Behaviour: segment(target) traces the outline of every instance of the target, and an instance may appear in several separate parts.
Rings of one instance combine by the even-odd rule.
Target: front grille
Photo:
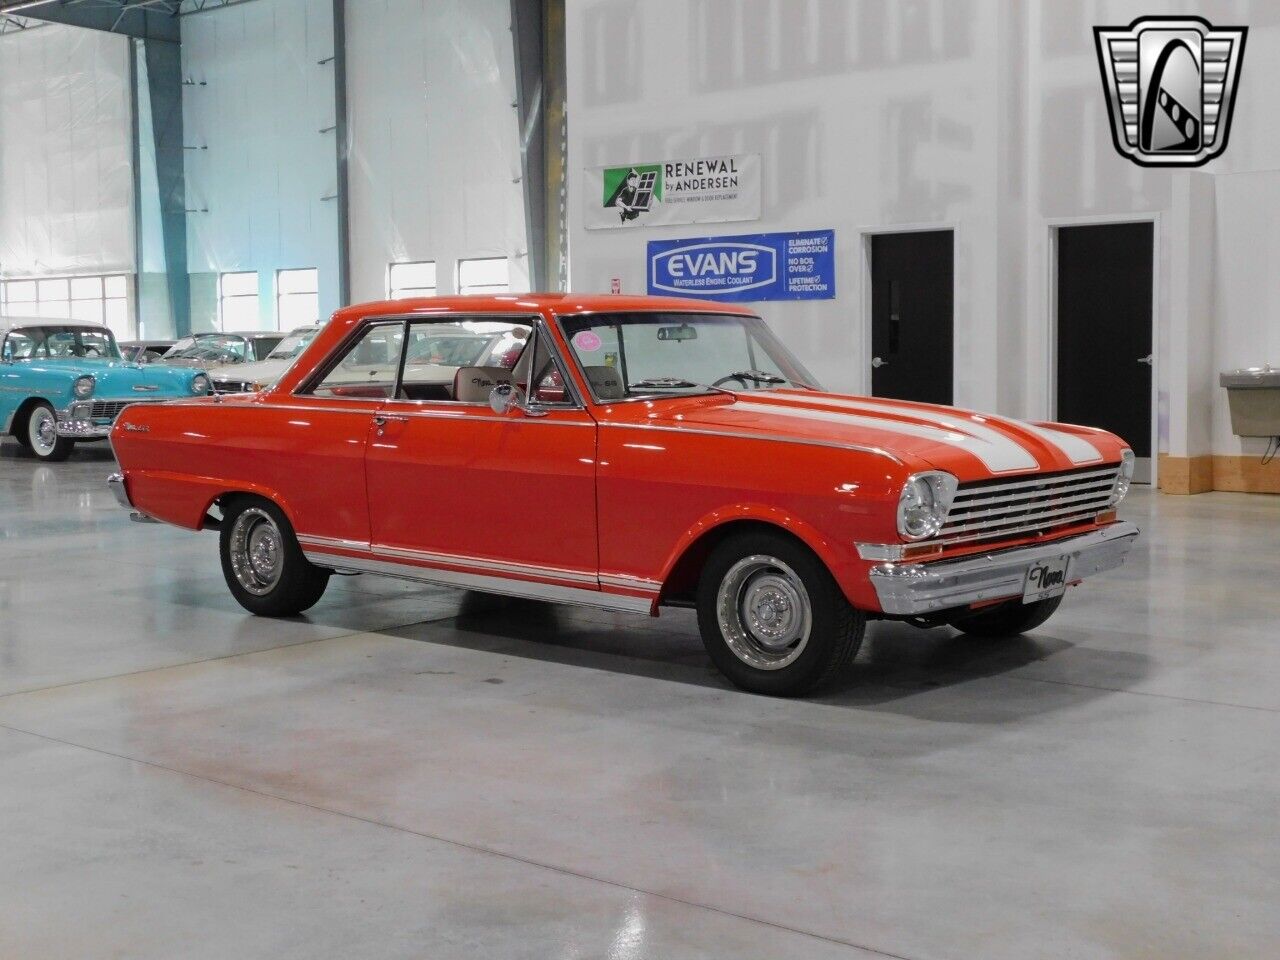
[[[252,383],[241,381],[230,381],[214,380],[212,384],[214,394],[226,394],[250,392],[254,392],[254,387]]]
[[[94,419],[114,419],[131,401],[93,401],[90,416]]]
[[[1111,466],[1103,468],[1090,468],[1007,481],[982,481],[960,485],[938,539],[949,544],[996,540],[1043,533],[1089,520],[1109,507],[1119,468]]]

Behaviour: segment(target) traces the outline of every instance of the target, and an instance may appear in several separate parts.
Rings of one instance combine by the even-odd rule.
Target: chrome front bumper
[[[107,479],[107,484],[118,503],[123,507],[127,509],[134,509],[128,495],[125,482],[125,476],[121,473],[117,472],[109,475]]]
[[[1118,522],[1088,533],[1060,540],[950,560],[918,564],[883,563],[872,568],[870,575],[883,612],[890,615],[917,616],[991,600],[1021,596],[1028,570],[1037,563],[1065,556],[1071,557],[1067,580],[1072,583],[1121,565],[1139,533],[1137,526],[1128,522]]]

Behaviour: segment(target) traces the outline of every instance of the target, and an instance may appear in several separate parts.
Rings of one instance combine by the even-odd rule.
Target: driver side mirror
[[[489,394],[489,405],[494,412],[500,415],[506,415],[512,408],[524,409],[524,396],[522,391],[512,383],[498,383]]]

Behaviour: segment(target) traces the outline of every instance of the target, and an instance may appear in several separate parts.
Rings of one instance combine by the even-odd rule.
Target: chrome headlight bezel
[[[207,395],[211,389],[211,381],[207,374],[201,373],[197,373],[192,378],[190,384],[191,392],[195,395]]]
[[[912,542],[924,540],[936,536],[944,525],[958,486],[958,479],[953,475],[943,471],[926,471],[908,476],[900,493],[896,514],[898,534],[904,539]]]
[[[1130,489],[1135,470],[1136,457],[1132,449],[1122,450],[1120,466],[1110,500],[1110,506],[1117,506],[1126,496]]]
[[[78,400],[85,400],[89,398],[93,395],[96,385],[96,380],[94,376],[90,375],[82,375],[74,381],[72,390],[74,397]]]

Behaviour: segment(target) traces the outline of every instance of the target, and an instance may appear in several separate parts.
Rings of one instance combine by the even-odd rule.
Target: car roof
[[[71,327],[99,330],[106,330],[106,325],[100,322],[58,318],[42,317],[10,316],[0,316],[0,331],[36,326],[48,326]]]
[[[560,314],[639,312],[647,311],[674,312],[729,313],[750,316],[755,315],[752,310],[742,305],[684,298],[610,294],[546,293],[493,295],[462,295],[375,301],[353,305],[337,311],[334,316],[345,319],[370,316],[445,313],[472,311],[487,313],[518,313],[547,310]]]

